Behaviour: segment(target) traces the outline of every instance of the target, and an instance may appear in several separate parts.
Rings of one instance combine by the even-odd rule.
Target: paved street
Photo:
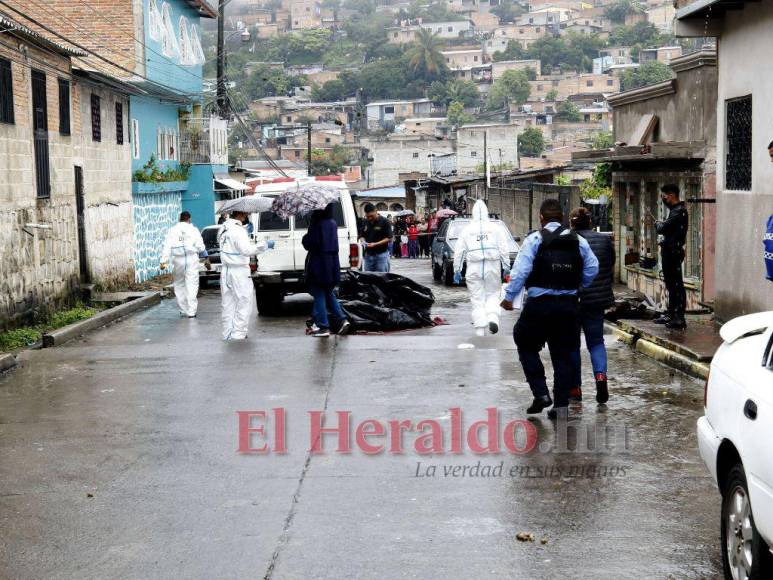
[[[438,302],[433,312],[451,324],[415,332],[319,339],[302,334],[310,303],[305,297],[289,300],[282,317],[259,320],[246,343],[225,343],[220,340],[220,299],[216,289],[206,290],[197,320],[179,319],[173,300],[62,347],[22,354],[20,368],[0,381],[0,578],[477,578],[711,578],[719,575],[719,498],[697,454],[694,426],[702,405],[702,385],[629,350],[609,337],[612,400],[607,409],[597,409],[589,383],[583,408],[575,407],[581,429],[619,433],[628,430],[627,451],[619,441],[612,452],[544,452],[543,446],[528,454],[418,456],[407,433],[405,454],[336,454],[334,437],[325,437],[326,454],[309,455],[308,410],[326,410],[328,426],[336,421],[335,411],[351,410],[354,425],[365,419],[438,419],[448,429],[450,407],[463,409],[465,426],[486,417],[486,407],[498,407],[503,423],[522,418],[531,398],[509,333],[516,314],[507,314],[500,336],[472,339],[466,289],[446,289],[432,282],[428,261],[398,262],[394,269],[434,288]],[[239,455],[237,412],[279,408],[287,410],[286,455]],[[554,427],[544,416],[534,421],[541,443],[551,441]],[[535,542],[518,542],[518,532],[534,533]],[[455,477],[443,467],[470,466]],[[475,350],[459,350],[458,344],[475,343]],[[436,466],[435,477],[426,477],[430,465]],[[503,461],[500,477],[491,473]]]

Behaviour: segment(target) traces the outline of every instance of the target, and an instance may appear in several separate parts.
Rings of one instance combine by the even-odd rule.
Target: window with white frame
[[[164,2],[162,5],[161,14],[161,37],[162,51],[164,55],[169,58],[176,58],[179,54],[179,48],[174,27],[172,23],[170,7],[168,3]]]
[[[162,27],[161,14],[158,8],[157,0],[149,0],[148,17],[148,29],[150,38],[158,43],[161,39],[162,35],[161,29]]]
[[[174,129],[168,128],[159,128],[157,132],[157,158],[160,160],[179,160],[178,147],[178,134]]]
[[[192,64],[192,49],[188,32],[188,21],[185,16],[181,16],[178,22],[178,42],[180,58],[179,57],[180,64],[185,65]]]
[[[192,25],[190,28],[190,38],[193,55],[194,64],[201,65],[205,63],[205,57],[201,42],[198,26]]]

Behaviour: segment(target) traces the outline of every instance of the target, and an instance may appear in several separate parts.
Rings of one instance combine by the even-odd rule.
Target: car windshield
[[[206,228],[202,231],[202,238],[205,245],[207,249],[219,247],[218,240],[218,232],[220,231],[220,227]]]

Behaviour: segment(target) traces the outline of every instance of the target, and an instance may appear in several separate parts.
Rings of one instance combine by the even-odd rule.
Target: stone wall
[[[179,215],[182,210],[181,192],[177,192],[139,193],[133,196],[134,241],[135,253],[135,280],[140,283],[161,273],[159,267],[162,248],[167,230],[179,221]]]

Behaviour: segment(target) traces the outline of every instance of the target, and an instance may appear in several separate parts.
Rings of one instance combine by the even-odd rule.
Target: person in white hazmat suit
[[[198,229],[190,223],[191,214],[184,210],[180,215],[179,222],[168,231],[162,251],[160,268],[165,271],[171,257],[174,291],[181,316],[192,318],[196,317],[198,304],[197,297],[199,286],[199,257],[207,258],[207,254],[202,237]]]
[[[488,208],[482,200],[477,200],[473,208],[472,221],[460,234],[454,249],[454,280],[457,284],[461,282],[461,272],[465,260],[467,265],[465,279],[470,294],[472,306],[472,321],[478,335],[483,337],[487,326],[491,333],[498,333],[502,283],[502,273],[509,274],[510,268],[508,240],[504,230],[489,219]]]
[[[250,258],[274,247],[274,242],[270,240],[257,242],[251,241],[244,224],[248,221],[248,214],[241,212],[233,212],[230,218],[225,221],[219,234],[220,253],[222,266],[221,277],[223,340],[242,340],[247,338],[249,318],[255,310],[255,292],[250,271]]]

